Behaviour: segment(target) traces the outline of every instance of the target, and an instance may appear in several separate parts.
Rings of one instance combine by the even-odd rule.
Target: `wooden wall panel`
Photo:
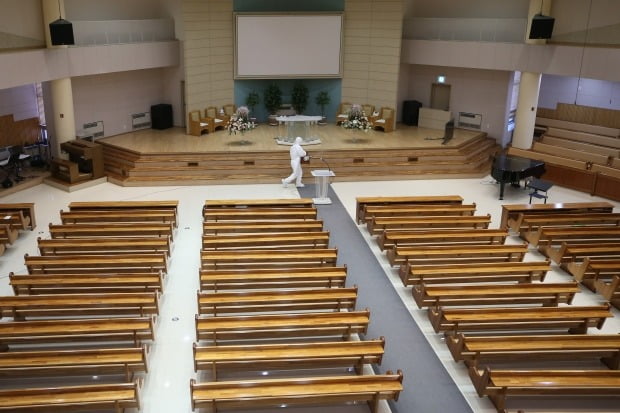
[[[4,116],[0,116],[0,147],[23,145],[30,145],[38,142],[40,130],[38,118],[30,118],[17,121],[14,120],[13,115],[6,115]]]
[[[594,195],[600,196],[602,197],[611,199],[616,201],[620,201],[620,179],[612,176],[600,174],[597,175],[596,183],[594,191]]]
[[[587,170],[582,170],[559,165],[546,163],[545,168],[546,172],[543,174],[542,178],[561,186],[574,189],[591,194],[594,192],[596,177],[597,173]]]

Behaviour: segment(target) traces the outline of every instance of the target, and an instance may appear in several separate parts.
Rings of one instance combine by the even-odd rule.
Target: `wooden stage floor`
[[[184,129],[176,127],[164,130],[146,129],[97,140],[100,142],[140,154],[187,153],[264,152],[288,152],[289,146],[276,144],[275,137],[285,134],[285,128],[262,124],[244,135],[229,135],[228,130],[219,130],[211,134],[204,134],[199,137],[186,134]],[[398,129],[390,133],[372,130],[367,132],[346,130],[333,124],[323,126],[315,126],[316,133],[321,140],[320,144],[304,146],[307,152],[343,150],[356,150],[415,149],[435,148],[454,149],[466,144],[472,140],[484,136],[485,133],[455,128],[453,140],[442,146],[443,131],[397,124]]]

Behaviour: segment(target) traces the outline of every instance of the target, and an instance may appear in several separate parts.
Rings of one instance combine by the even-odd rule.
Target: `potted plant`
[[[324,125],[325,124],[326,124],[325,112],[325,108],[330,102],[330,97],[327,91],[321,91],[316,95],[315,99],[315,103],[321,108],[321,113],[322,119],[319,123]]]
[[[282,103],[282,91],[276,83],[271,83],[264,92],[264,104],[269,114],[269,125],[277,125],[277,121],[275,121],[275,113],[280,107]]]
[[[250,109],[250,113],[251,113],[250,117],[251,121],[256,119],[255,115],[256,115],[254,110],[257,104],[258,106],[259,102],[259,94],[255,91],[251,91],[246,98],[245,102],[247,107]]]
[[[303,114],[307,106],[309,97],[309,92],[307,87],[300,81],[295,83],[293,88],[291,97],[292,105],[295,110],[296,114]]]

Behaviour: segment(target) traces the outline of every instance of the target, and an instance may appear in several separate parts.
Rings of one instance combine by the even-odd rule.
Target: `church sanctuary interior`
[[[620,412],[620,0],[0,0],[0,387],[1,412],[239,413],[603,413]],[[293,145],[300,138],[305,157]],[[300,169],[303,185],[294,180]]]

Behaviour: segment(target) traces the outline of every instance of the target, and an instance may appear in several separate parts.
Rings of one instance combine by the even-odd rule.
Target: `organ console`
[[[103,147],[96,143],[81,139],[65,142],[61,144],[61,150],[69,154],[69,161],[59,159],[53,160],[51,165],[52,175],[57,178],[72,183],[92,179],[100,178],[104,176]]]

